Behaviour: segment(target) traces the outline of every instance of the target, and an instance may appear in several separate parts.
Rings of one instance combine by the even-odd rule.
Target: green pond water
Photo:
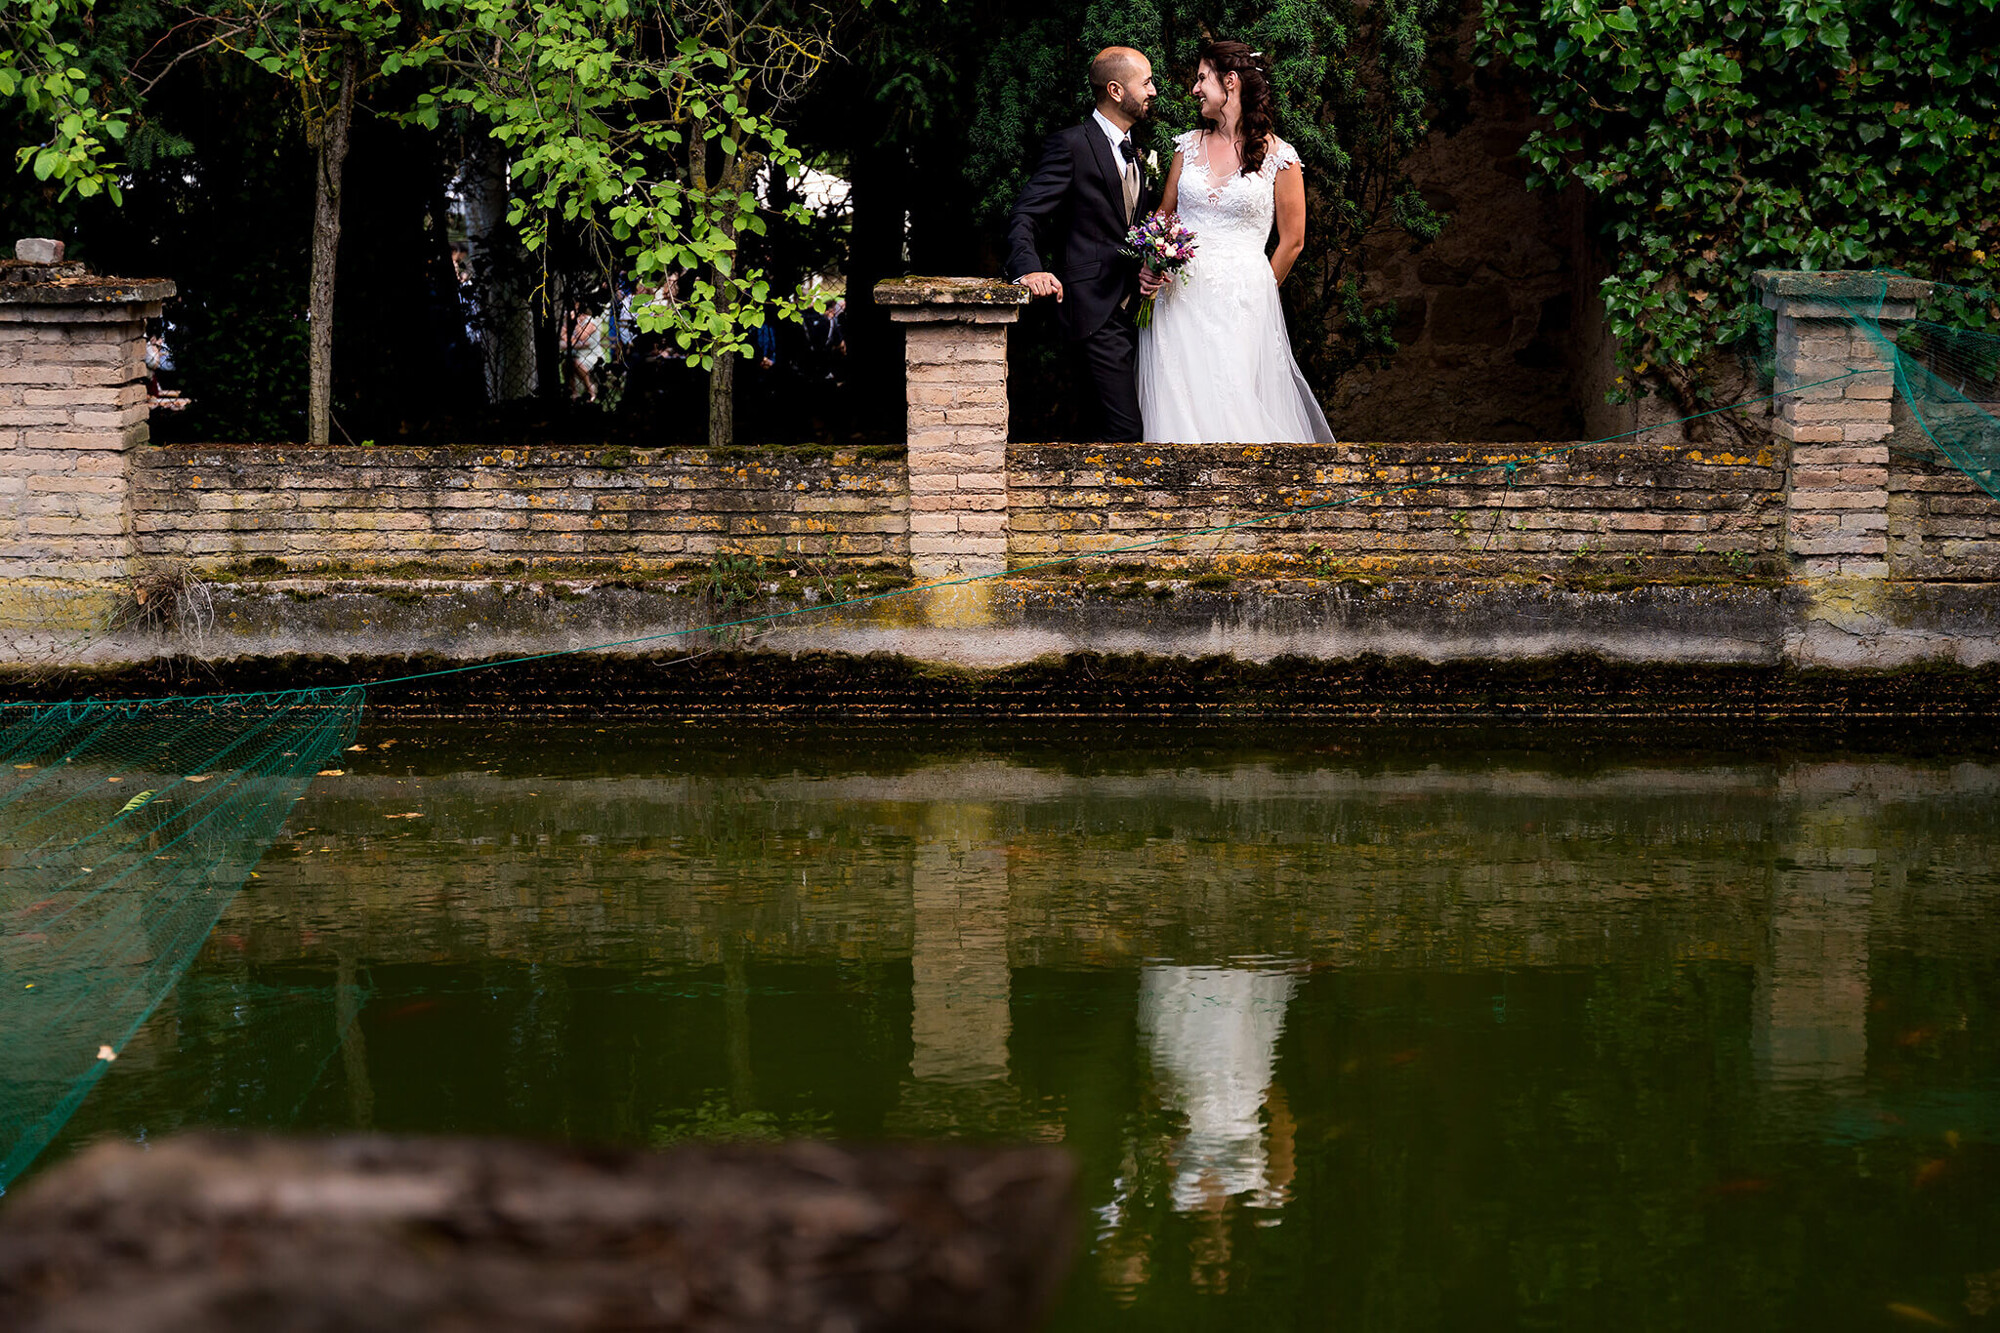
[[[2000,1324],[2000,773],[1989,758],[1683,753],[1552,740],[1072,732],[911,742],[867,733],[794,737],[642,727],[473,729],[373,721],[342,776],[318,779],[186,977],[104,1078],[42,1164],[102,1134],[148,1139],[190,1125],[510,1134],[642,1146],[709,1136],[962,1137],[1063,1143],[1080,1161],[1079,1248],[1055,1328],[1973,1328]]]

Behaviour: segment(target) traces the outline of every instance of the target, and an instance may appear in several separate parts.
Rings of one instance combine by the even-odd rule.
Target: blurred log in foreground
[[[844,1147],[822,1143],[681,1149],[669,1153],[595,1152],[501,1141],[360,1136],[319,1140],[191,1134],[144,1149],[123,1142],[101,1145],[41,1176],[0,1206],[0,1328],[16,1333],[426,1333],[569,1333],[573,1330],[740,1330],[863,1333],[874,1330],[1021,1330],[1036,1326],[1065,1271],[1072,1241],[1073,1166],[1061,1150],[922,1146]]]

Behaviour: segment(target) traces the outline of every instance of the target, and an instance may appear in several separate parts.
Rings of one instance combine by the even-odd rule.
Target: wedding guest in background
[[[598,389],[595,372],[603,357],[602,331],[599,321],[583,301],[579,300],[572,304],[562,331],[562,349],[565,353],[565,364],[571,398],[581,396],[594,403],[598,400]]]

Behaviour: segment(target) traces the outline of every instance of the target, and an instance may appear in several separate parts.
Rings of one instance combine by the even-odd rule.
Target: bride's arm
[[[1306,206],[1302,164],[1295,164],[1277,172],[1275,187],[1275,218],[1278,241],[1270,260],[1276,281],[1281,286],[1294,263],[1303,251],[1306,215]]]
[[[1178,186],[1183,164],[1181,152],[1175,151],[1156,212],[1170,215],[1177,212]],[[1164,278],[1142,267],[1140,279],[1142,296],[1152,297],[1164,284]]]

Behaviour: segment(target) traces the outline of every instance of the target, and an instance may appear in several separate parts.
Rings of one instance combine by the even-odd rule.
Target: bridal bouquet
[[[1177,214],[1154,213],[1131,227],[1126,235],[1122,253],[1140,260],[1144,266],[1163,275],[1170,283],[1175,274],[1193,259],[1197,246],[1195,234],[1182,223]],[[1136,314],[1136,322],[1142,328],[1150,325],[1153,313],[1153,297],[1146,297]]]

